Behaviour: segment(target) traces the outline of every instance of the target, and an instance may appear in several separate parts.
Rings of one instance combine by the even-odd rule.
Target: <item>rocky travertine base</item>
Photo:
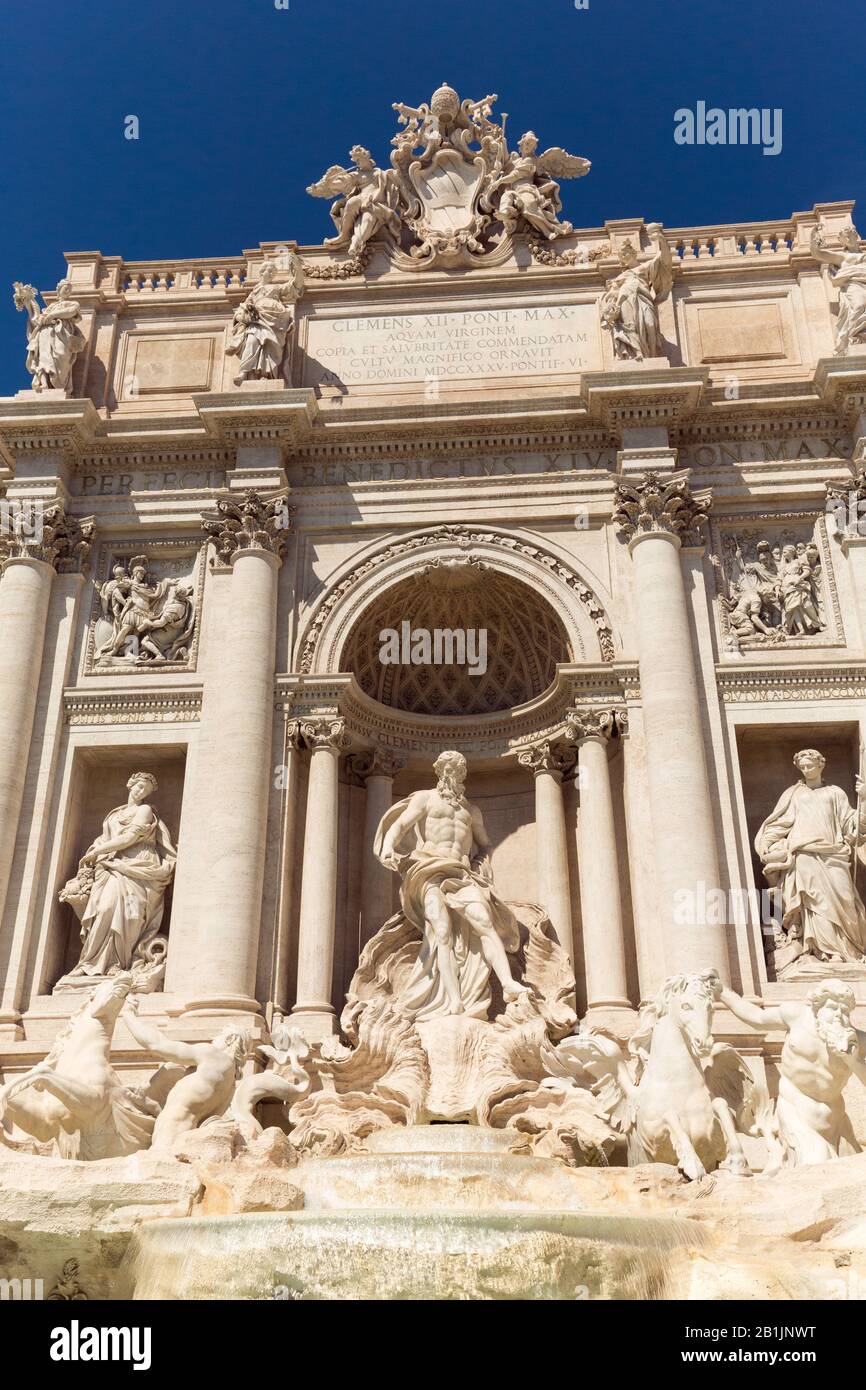
[[[515,1136],[466,1126],[419,1126],[374,1137],[368,1153],[293,1163],[276,1131],[267,1131],[257,1152],[227,1158],[218,1139],[184,1163],[146,1155],[86,1164],[10,1153],[0,1154],[0,1271],[6,1278],[42,1278],[47,1296],[70,1259],[78,1263],[75,1289],[88,1298],[469,1299],[736,1299],[862,1298],[866,1289],[866,1155],[783,1172],[770,1179],[716,1174],[692,1184],[664,1164],[633,1168],[574,1168],[516,1149]]]
[[[133,1232],[142,1222],[155,1217],[188,1217],[203,1193],[201,1182],[193,1167],[146,1153],[98,1162],[83,1162],[14,1153],[0,1147],[0,1277],[41,1280],[46,1298],[56,1288],[68,1261],[78,1262],[76,1297],[92,1299],[128,1298],[131,1292],[122,1264]]]

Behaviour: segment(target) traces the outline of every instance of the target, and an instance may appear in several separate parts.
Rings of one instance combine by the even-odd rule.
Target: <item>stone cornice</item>
[[[585,373],[581,380],[581,392],[590,421],[602,423],[614,438],[621,439],[623,429],[657,427],[673,428],[695,413],[700,404],[709,380],[709,369],[705,367],[659,368],[646,364],[642,367],[630,365],[610,371]]]
[[[437,753],[444,745],[477,755],[501,756],[519,752],[542,737],[566,740],[566,716],[578,705],[582,711],[621,709],[629,702],[639,698],[639,675],[635,662],[559,665],[554,683],[541,695],[525,705],[487,715],[442,718],[416,714],[383,705],[364,694],[351,674],[321,675],[288,674],[277,678],[277,704],[291,710],[291,720],[344,718],[355,747],[362,751],[373,742],[381,748],[403,755]]]
[[[866,696],[866,662],[843,662],[826,665],[811,665],[803,663],[796,666],[765,662],[747,662],[740,660],[735,664],[717,663],[715,667],[717,689],[724,705],[761,705],[791,702],[809,702],[830,700],[847,701],[862,701]]]
[[[14,397],[0,399],[0,455],[13,468],[18,456],[30,456],[51,453],[70,458],[80,454],[94,439],[100,423],[98,412],[90,399],[44,399],[34,398],[21,399]]]
[[[193,396],[193,403],[207,434],[221,441],[237,445],[264,442],[292,446],[311,429],[318,415],[318,403],[312,388],[286,389],[259,391],[236,391],[224,393],[211,393]]]
[[[199,721],[202,702],[202,690],[177,686],[166,686],[145,691],[116,689],[100,691],[65,690],[63,699],[65,719],[69,726],[130,726],[166,723],[195,723]]]

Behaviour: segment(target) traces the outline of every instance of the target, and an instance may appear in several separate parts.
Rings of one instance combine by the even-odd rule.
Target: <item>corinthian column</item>
[[[66,515],[62,501],[45,505],[38,500],[31,503],[6,502],[0,522],[0,558],[3,567],[0,582],[0,917],[1,921],[8,891],[25,783],[43,655],[46,621],[54,573],[82,573],[87,566],[94,528],[92,520],[81,523]]]
[[[641,687],[647,751],[647,775],[652,816],[659,905],[665,942],[665,963],[668,974],[716,967],[727,979],[728,960],[724,926],[698,920],[698,908],[720,884],[718,854],[696,674],[680,555],[681,544],[698,544],[710,503],[691,494],[686,472],[663,477],[651,470],[641,479],[618,483],[614,520],[632,555]]]
[[[375,834],[382,819],[393,803],[393,780],[397,770],[405,764],[389,750],[377,746],[350,758],[351,771],[365,786],[365,809],[362,851],[360,949],[364,946],[391,915],[394,875],[381,864],[373,850]]]
[[[535,780],[537,889],[540,902],[545,907],[557,938],[573,966],[574,958],[573,933],[566,830],[562,786],[563,774],[574,765],[574,752],[565,743],[546,740],[518,754],[518,761],[533,772]]]
[[[607,711],[574,711],[567,716],[567,730],[577,749],[580,807],[578,827],[578,866],[586,985],[587,1011],[599,1021],[601,1013],[615,1023],[624,1011],[632,1015],[628,998],[619,866],[607,747],[617,722],[623,728],[626,714]]]
[[[320,1041],[337,1032],[335,1011],[331,1001],[336,917],[338,841],[339,762],[341,753],[350,743],[343,721],[335,717],[298,721],[297,731],[311,751],[308,786],[300,910],[297,997],[293,1012],[308,1042]]]
[[[265,865],[274,711],[275,642],[278,573],[292,514],[282,495],[266,501],[250,490],[241,500],[220,500],[216,514],[205,516],[203,525],[224,564],[232,566],[231,593],[221,640],[225,658],[205,692],[201,739],[209,751],[206,764],[206,805],[202,806],[206,861],[195,916],[195,939],[178,944],[178,951],[169,950],[167,988],[181,993],[188,1011],[258,1013],[255,991]]]

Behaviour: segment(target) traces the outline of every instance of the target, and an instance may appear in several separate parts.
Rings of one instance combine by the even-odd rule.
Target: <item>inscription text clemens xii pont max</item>
[[[602,361],[595,306],[591,303],[461,311],[312,319],[308,321],[306,384],[343,386],[361,383],[419,381],[429,377],[468,378],[529,373],[570,373],[600,366]]]

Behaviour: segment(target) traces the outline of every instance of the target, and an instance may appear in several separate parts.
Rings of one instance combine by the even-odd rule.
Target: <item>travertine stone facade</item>
[[[850,203],[825,204],[772,223],[668,229],[632,217],[574,232],[539,200],[541,157],[527,145],[500,241],[450,247],[416,220],[424,265],[392,240],[387,205],[330,247],[268,242],[233,259],[138,264],[93,252],[69,255],[66,275],[83,343],[67,354],[71,382],[0,398],[0,479],[5,490],[0,640],[0,1063],[6,1080],[38,1061],[77,1006],[75,992],[56,988],[81,955],[80,922],[61,894],[113,807],[140,818],[126,788],[136,773],[155,778],[154,804],[178,854],[158,933],[165,950],[140,1013],[183,1039],[208,1040],[230,1021],[254,1030],[289,1012],[314,1045],[333,1035],[361,949],[396,907],[396,881],[372,855],[372,833],[392,804],[428,783],[430,763],[444,747],[461,752],[492,840],[496,888],[507,901],[543,903],[575,972],[579,1009],[623,1032],[668,975],[712,967],[741,994],[773,1001],[804,998],[823,963],[786,956],[755,895],[767,886],[753,839],[795,777],[793,754],[815,746],[852,806],[866,715],[866,535],[856,525],[866,451],[866,359],[852,327],[839,352],[837,266],[853,254]],[[426,630],[468,625],[488,634],[484,673],[416,661],[376,670],[377,634],[405,623]],[[621,295],[640,270],[659,317],[651,353],[622,352]],[[773,1073],[776,1041],[739,1023],[722,999],[715,1030]],[[120,1071],[143,1075],[145,1051],[120,1021],[116,1041]],[[276,305],[275,350],[249,336],[257,302]],[[854,959],[841,968],[866,1021],[866,966]]]

